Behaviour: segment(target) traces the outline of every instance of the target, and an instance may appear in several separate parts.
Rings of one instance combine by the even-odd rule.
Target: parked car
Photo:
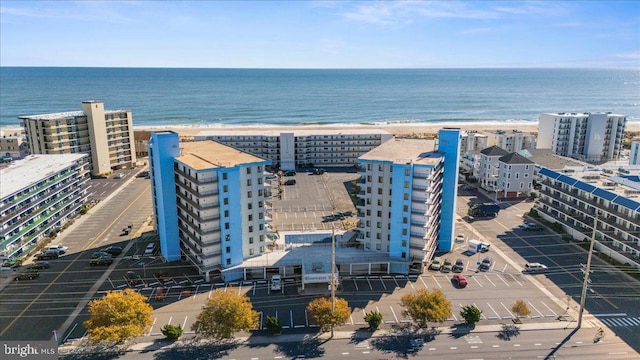
[[[36,259],[39,260],[45,260],[56,259],[59,257],[59,253],[57,251],[45,250],[36,256]]]
[[[143,171],[136,175],[137,178],[148,178],[150,175],[148,170],[144,170],[146,171]]]
[[[441,266],[441,259],[438,257],[434,257],[430,265],[430,267],[431,269],[436,271],[440,270]]]
[[[109,254],[113,256],[116,256],[122,253],[123,250],[122,247],[116,246],[110,246],[101,251]]]
[[[541,225],[534,223],[526,223],[520,226],[522,230],[527,231],[543,231],[544,229]]]
[[[461,287],[466,287],[468,284],[467,279],[461,274],[454,274],[452,279],[455,284]]]
[[[97,251],[99,252],[95,252],[91,255],[91,259],[95,259],[103,257],[107,257],[111,258],[112,256],[112,255],[106,252],[102,251]]]
[[[294,185],[296,184],[296,180],[295,179],[291,179],[286,181],[285,180],[284,185]]]
[[[32,280],[38,277],[40,273],[36,270],[28,269],[28,270],[15,275],[14,280],[15,281],[28,280]]]
[[[479,270],[482,271],[487,271],[490,269],[493,262],[491,258],[489,257],[485,257],[487,258],[484,258],[479,266]]]
[[[543,264],[539,263],[527,263],[524,268],[524,272],[529,273],[542,273],[546,272],[547,268],[547,266]]]
[[[458,234],[456,238],[456,242],[459,242],[460,243],[465,241],[465,235],[463,234]]]
[[[163,271],[159,271],[161,272],[155,272],[154,275],[155,276],[157,280],[163,284],[167,283],[173,280],[172,276],[169,272]]]
[[[441,272],[450,272],[452,269],[452,263],[450,259],[448,258],[446,259],[445,259],[441,268]]]
[[[462,258],[458,258],[455,263],[452,269],[452,271],[458,273],[463,271],[464,269],[465,264],[463,259]]]
[[[146,248],[144,254],[144,255],[149,256],[154,254],[155,250],[155,244],[153,243],[149,243]]]
[[[124,178],[124,174],[123,173],[119,173],[115,175],[114,178],[119,179],[120,179]]]
[[[461,190],[466,191],[472,191],[476,190],[476,187],[472,185],[463,185],[461,188]]]
[[[59,245],[52,245],[48,246],[42,250],[45,251],[49,250],[52,251],[57,251],[59,255],[65,254],[68,250],[68,247],[63,246],[58,244]]]
[[[125,279],[129,284],[129,285],[134,286],[139,284],[142,282],[140,278],[135,272],[131,271],[126,271],[128,272],[124,275]]]
[[[113,258],[110,256],[103,256],[96,258],[92,258],[89,263],[92,266],[101,266],[99,265],[106,266],[111,265],[113,262]]]
[[[2,262],[2,267],[5,267],[16,268],[22,265],[22,259],[13,259],[9,260],[6,260]]]
[[[286,176],[294,176],[296,175],[296,171],[292,170],[287,171],[283,172],[283,175]]]
[[[35,262],[29,265],[28,268],[29,269],[46,269],[50,267],[50,263],[46,261],[41,261],[39,262]]]

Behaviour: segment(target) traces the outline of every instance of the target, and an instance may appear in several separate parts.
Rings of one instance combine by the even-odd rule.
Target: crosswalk
[[[594,327],[601,327],[603,324],[610,328],[613,327],[627,327],[640,326],[640,317],[603,317],[598,319],[588,320]]]

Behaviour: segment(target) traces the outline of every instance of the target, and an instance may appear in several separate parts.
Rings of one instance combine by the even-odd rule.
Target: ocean
[[[177,127],[354,124],[440,123],[527,122],[535,122],[540,114],[546,112],[612,112],[627,115],[630,121],[640,121],[640,69],[380,69],[376,70],[330,69],[220,69],[0,67],[0,127],[19,127],[17,116],[80,110],[82,100],[103,100],[108,110],[128,109],[133,112],[134,127],[173,126]]]

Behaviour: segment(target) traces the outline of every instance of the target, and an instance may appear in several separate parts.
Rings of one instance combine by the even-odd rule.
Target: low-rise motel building
[[[14,162],[0,169],[0,239],[0,256],[5,259],[14,259],[26,254],[37,245],[38,241],[54,230],[61,227],[68,221],[76,216],[87,199],[87,183],[89,176],[86,154],[66,154],[62,155],[30,155],[23,159]]]
[[[543,218],[552,223],[559,222],[568,234],[578,241],[590,241],[594,233],[594,225],[597,221],[595,233],[595,249],[608,256],[624,264],[629,264],[640,269],[640,166],[610,167],[566,167],[562,170],[551,170],[544,167],[537,172],[541,187],[535,207]]]

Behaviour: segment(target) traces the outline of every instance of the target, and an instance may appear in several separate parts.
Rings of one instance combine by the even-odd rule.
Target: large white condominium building
[[[209,131],[202,131],[195,136],[195,140],[212,140],[264,159],[270,160],[274,166],[279,166],[283,170],[293,170],[297,167],[313,165],[319,167],[354,166],[358,157],[373,149],[392,138],[392,134],[386,131],[373,129],[369,130],[361,130],[343,129],[341,130],[295,130],[289,131],[274,130],[252,131],[227,131],[223,130]]]
[[[22,120],[29,149],[32,154],[57,154],[88,153],[89,157],[91,173],[95,175],[104,174],[109,174],[112,170],[135,166],[136,160],[134,144],[132,113],[128,110],[105,110],[103,101],[82,101],[82,111],[23,116],[18,117]]]
[[[229,269],[241,264],[247,259],[261,255],[265,252],[269,205],[267,201],[270,197],[270,187],[265,181],[264,169],[271,162],[212,141],[203,141],[179,143],[179,135],[173,131],[152,132],[149,151],[155,224],[160,236],[161,253],[168,262],[178,260],[183,256],[190,261],[209,279],[210,271],[221,272],[224,279],[243,278],[242,269],[237,273]]]
[[[597,220],[595,249],[623,263],[628,263],[640,269],[640,167],[611,168],[607,167],[590,168],[580,167],[568,167],[561,171],[553,171],[544,167],[538,172],[541,188],[535,206],[541,216],[552,223],[559,222],[567,233],[578,241],[589,241],[593,234],[594,224]]]
[[[629,165],[640,165],[640,141],[635,141],[631,143],[631,145],[629,157]]]
[[[30,155],[0,170],[0,254],[5,258],[15,258],[28,253],[30,249],[35,247],[38,241],[53,230],[59,228],[67,221],[77,215],[87,198],[86,185],[88,178],[88,171],[86,161],[87,154],[68,154],[64,155]]]
[[[455,207],[457,190],[460,131],[456,129],[440,130],[438,141],[418,139],[392,139],[359,158],[361,176],[358,209],[359,223],[357,240],[361,242],[365,250],[387,254],[398,261],[390,264],[391,272],[406,273],[409,266],[415,269],[422,269],[430,260],[436,249],[450,252],[453,242]]]
[[[600,163],[617,159],[621,149],[626,122],[626,116],[612,113],[546,113],[539,116],[539,123],[537,145],[537,149],[551,149],[555,154],[593,163]]]

